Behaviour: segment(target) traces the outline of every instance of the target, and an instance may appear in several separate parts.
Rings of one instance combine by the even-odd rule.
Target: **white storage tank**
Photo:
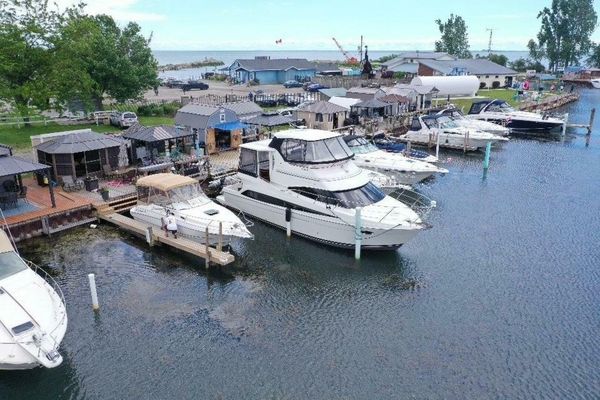
[[[412,79],[411,84],[413,86],[433,86],[440,91],[436,97],[455,96],[465,96],[474,97],[479,88],[480,84],[479,79],[473,75],[464,75],[462,76],[418,76]]]

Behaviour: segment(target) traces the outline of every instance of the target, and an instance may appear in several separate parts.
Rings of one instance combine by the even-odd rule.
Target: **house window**
[[[220,113],[219,119],[221,123],[224,123],[226,121],[226,117],[225,113]]]
[[[496,74],[495,78],[499,78],[498,74],[497,76]]]
[[[486,78],[489,78],[489,75],[486,75]]]
[[[316,114],[315,118],[316,122],[323,122],[323,114],[321,113],[316,113]]]

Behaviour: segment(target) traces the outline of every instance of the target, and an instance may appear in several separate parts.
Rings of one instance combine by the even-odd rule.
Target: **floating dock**
[[[172,237],[165,237],[164,232],[157,228],[143,223],[115,212],[106,214],[98,213],[98,218],[105,221],[112,223],[123,229],[140,236],[145,237],[150,246],[157,244],[164,244],[176,249],[205,259],[207,268],[209,262],[221,265],[228,265],[234,261],[234,256],[230,253],[184,238],[180,237],[176,239]]]

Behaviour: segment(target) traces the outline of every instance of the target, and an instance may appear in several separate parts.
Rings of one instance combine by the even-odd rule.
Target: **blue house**
[[[271,59],[267,57],[257,57],[254,59],[238,59],[234,61],[228,69],[230,76],[244,83],[254,79],[258,80],[260,84],[270,84],[283,83],[289,80],[303,80],[307,78],[311,78],[316,75],[317,69],[315,64],[305,59]]]

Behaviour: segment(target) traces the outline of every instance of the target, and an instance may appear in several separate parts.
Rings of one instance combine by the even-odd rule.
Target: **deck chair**
[[[83,182],[79,181],[80,180],[74,181],[72,177],[73,176],[62,176],[61,179],[63,183],[62,184],[63,189],[67,192],[82,190],[84,186]]]

